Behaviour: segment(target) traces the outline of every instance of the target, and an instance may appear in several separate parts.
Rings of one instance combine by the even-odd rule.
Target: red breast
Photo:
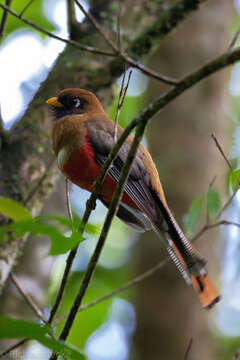
[[[71,152],[66,161],[63,165],[61,170],[67,175],[70,181],[84,189],[88,191],[92,192],[94,186],[94,182],[96,181],[101,169],[99,165],[98,166],[94,160],[94,152],[88,140],[90,136],[86,133],[81,147],[76,149]],[[116,188],[116,184],[112,178],[107,174],[103,183],[101,191],[99,195],[106,203],[110,203],[112,199],[114,192]],[[121,201],[132,207],[137,209],[136,205],[126,193],[124,193]]]

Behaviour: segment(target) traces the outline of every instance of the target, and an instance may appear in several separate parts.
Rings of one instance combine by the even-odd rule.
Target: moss
[[[153,43],[156,39],[160,40],[164,37],[173,29],[183,20],[185,19],[188,14],[194,10],[198,9],[199,4],[207,0],[185,0],[181,2],[178,1],[166,11],[163,14],[157,22],[144,33],[139,37],[138,41],[135,41],[129,50],[129,53],[137,59],[148,53],[152,49]]]

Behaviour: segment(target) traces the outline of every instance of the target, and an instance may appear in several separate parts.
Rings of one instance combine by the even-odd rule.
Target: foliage
[[[111,307],[113,299],[108,299],[90,308],[80,312],[79,313],[76,318],[69,337],[69,342],[77,347],[84,348],[85,345],[90,335],[104,323],[108,318],[109,310]],[[83,306],[114,290],[119,284],[123,282],[127,274],[125,268],[109,269],[105,269],[99,266],[98,266],[94,277],[84,299]],[[68,313],[69,309],[72,305],[73,299],[76,295],[83,276],[83,272],[78,272],[76,271],[71,273],[67,286],[61,307],[59,315]],[[61,331],[64,321],[62,321],[55,326],[58,335]],[[57,294],[56,293],[52,294],[54,300]],[[127,297],[125,293],[123,297]]]
[[[9,198],[4,197],[0,197],[0,211],[1,213],[15,221],[20,221],[32,219],[32,216],[30,212],[23,206],[19,203]]]
[[[23,337],[36,340],[51,350],[60,354],[70,359],[77,360],[86,360],[86,356],[77,349],[70,345],[61,342],[52,338],[49,326],[43,325],[36,323],[23,320],[8,318],[9,317],[0,316],[0,339],[13,338],[21,338]]]
[[[144,94],[141,95],[136,97],[130,96],[127,95],[124,100],[123,106],[122,106],[119,118],[119,125],[124,128],[134,117],[140,110],[142,107],[143,109],[144,101]],[[118,94],[115,98],[114,102],[109,111],[109,117],[114,120],[117,109],[118,101]]]
[[[232,169],[228,174],[227,180],[228,186],[233,192],[236,191],[239,186],[240,182],[240,169]]]
[[[220,210],[221,202],[219,192],[214,189],[210,188],[207,194],[207,214],[210,218],[210,219],[214,220],[218,214],[219,210]]]
[[[28,210],[19,203],[10,199],[1,197],[0,200],[0,212],[14,220],[8,224],[0,227],[0,241],[7,239],[7,235],[11,230],[11,235],[15,237],[21,237],[27,234],[38,235],[45,235],[49,237],[51,241],[51,246],[49,255],[57,255],[66,253],[77,246],[81,242],[85,240],[85,237],[80,234],[78,230],[82,222],[76,217],[73,222],[63,217],[57,216],[41,216],[33,218]],[[85,228],[86,233],[93,235],[97,234],[99,231],[99,227],[89,224]],[[60,225],[66,228],[65,235],[62,234],[62,228],[60,229]],[[49,222],[54,222],[58,225],[49,224]]]
[[[186,233],[188,236],[192,236],[194,232],[202,214],[204,206],[204,198],[197,198],[191,203],[190,208],[188,213],[184,215],[183,220],[184,226]]]
[[[239,353],[240,347],[239,348],[240,341],[240,337],[234,336],[225,336],[227,337],[222,336],[220,337],[218,337],[218,351],[217,358],[220,360],[225,360],[230,359],[235,360],[239,360],[240,352]],[[234,355],[238,352],[238,356]]]
[[[188,213],[184,215],[183,220],[185,230],[187,235],[190,237],[195,233],[196,229],[200,222],[201,218],[204,213],[210,220],[214,221],[219,213],[221,205],[221,201],[219,192],[211,187],[207,193],[207,194],[196,199],[191,203]]]
[[[0,227],[0,241],[7,241],[9,233],[11,231],[11,236],[18,237],[28,234],[40,236],[44,235],[49,237],[51,241],[51,248],[48,255],[56,255],[63,254],[74,248],[85,239],[78,231],[81,221],[74,213],[74,222],[68,219],[60,216],[48,215],[50,216],[41,216],[33,218],[30,212],[24,206],[17,202],[7,198],[0,197],[0,212],[12,220],[11,222]],[[68,358],[77,359],[84,359],[84,357],[75,357],[74,349],[68,346],[61,348],[58,342],[55,342],[47,336],[49,329],[38,324],[5,318],[0,318],[0,338],[23,337],[34,339],[53,350],[64,353],[73,354]],[[83,348],[90,335],[106,321],[110,307],[113,299],[109,299],[89,309],[79,313],[75,322],[69,338],[70,343],[78,347]],[[97,299],[116,288],[118,282],[123,283],[126,276],[124,269],[105,269],[98,266],[97,270],[88,292],[85,297],[84,304]],[[59,313],[60,315],[68,312],[72,304],[72,301],[78,290],[83,276],[83,272],[75,272],[73,271],[70,276]],[[95,236],[99,233],[99,226],[87,224],[85,231],[88,235]],[[59,285],[54,277],[54,292],[50,292],[50,300],[55,300]],[[56,335],[61,331],[63,320],[56,325]],[[63,229],[71,235],[63,235]],[[9,331],[14,324],[15,330]],[[84,326],[80,325],[84,322]],[[2,324],[4,324],[4,331]]]

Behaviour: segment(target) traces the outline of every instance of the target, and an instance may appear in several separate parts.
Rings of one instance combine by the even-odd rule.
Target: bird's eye
[[[73,101],[72,99],[74,106],[75,107],[77,108],[81,106],[81,100],[80,99],[76,97],[75,99],[74,97]]]

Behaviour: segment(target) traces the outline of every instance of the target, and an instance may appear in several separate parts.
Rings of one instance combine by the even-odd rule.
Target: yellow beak
[[[63,104],[62,104],[58,101],[56,97],[51,97],[53,98],[50,98],[45,102],[49,105],[55,107],[63,107]]]

